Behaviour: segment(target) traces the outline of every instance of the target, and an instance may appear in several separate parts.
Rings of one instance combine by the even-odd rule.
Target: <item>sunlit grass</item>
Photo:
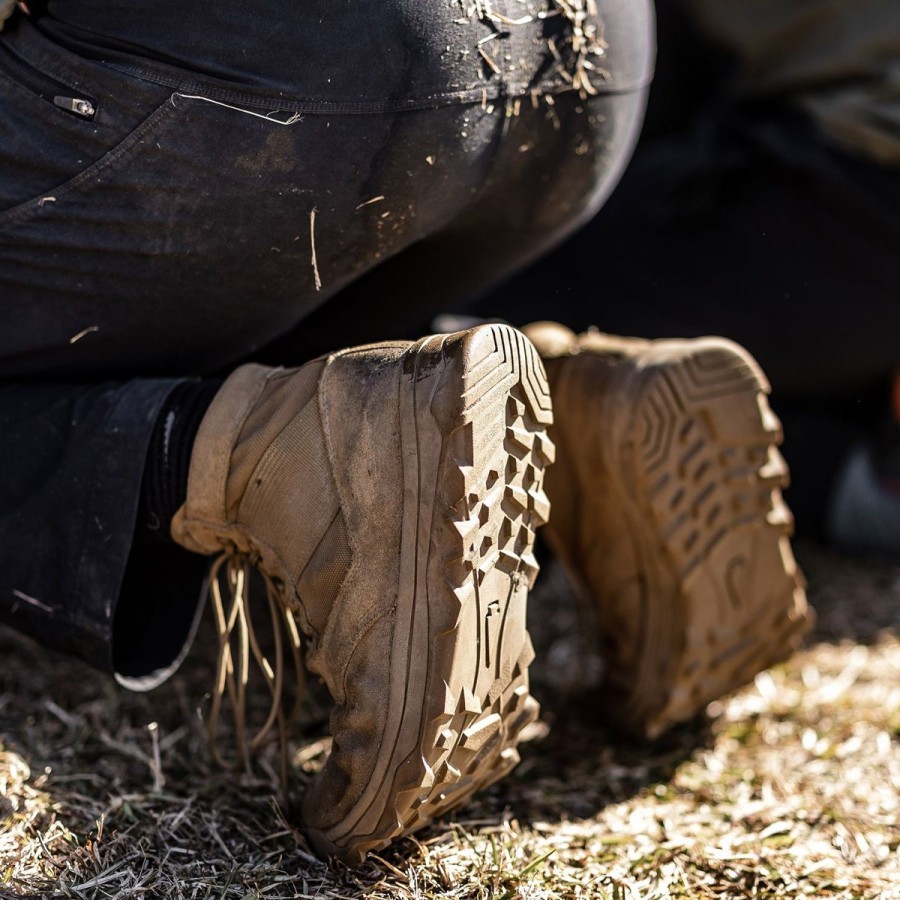
[[[900,898],[900,644],[892,630],[900,618],[900,569],[849,563],[806,552],[821,622],[808,650],[736,693],[711,705],[707,719],[683,726],[653,746],[623,744],[596,714],[595,661],[576,638],[575,611],[556,578],[549,579],[532,603],[539,658],[535,681],[549,727],[536,728],[519,770],[453,818],[394,846],[356,871],[315,861],[294,826],[292,808],[278,797],[276,747],[266,751],[255,774],[222,773],[207,761],[201,717],[211,666],[210,648],[200,646],[177,679],[152,696],[129,695],[81,665],[46,652],[6,630],[0,636],[0,896],[231,898],[267,897],[488,898],[589,897],[628,898],[819,897]],[[296,749],[293,798],[327,753],[325,714],[314,699],[308,706],[306,732]]]

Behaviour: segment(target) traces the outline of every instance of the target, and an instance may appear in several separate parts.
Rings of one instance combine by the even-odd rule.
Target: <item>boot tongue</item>
[[[235,448],[228,493],[228,511],[273,550],[283,571],[269,573],[285,579],[285,600],[290,603],[298,594],[303,606],[301,619],[305,630],[318,635],[324,629],[339,587],[352,559],[323,430],[317,390],[323,364],[311,363],[298,372],[272,377],[271,396],[264,397],[258,408],[271,413],[249,418]],[[264,565],[270,563],[264,552]]]
[[[323,365],[316,361],[296,370],[272,370],[266,379],[265,389],[254,398],[254,402],[236,437],[231,453],[226,491],[226,507],[229,518],[233,520],[237,504],[242,503],[248,492],[248,487],[273,446],[282,441],[285,431],[291,428],[300,413],[315,405],[318,381]],[[321,441],[321,428],[318,435]]]

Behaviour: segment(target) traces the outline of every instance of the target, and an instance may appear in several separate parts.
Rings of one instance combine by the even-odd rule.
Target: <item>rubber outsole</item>
[[[375,770],[382,773],[349,816],[326,831],[310,835],[318,848],[351,863],[453,810],[472,794],[506,775],[519,761],[516,745],[523,728],[538,716],[539,706],[529,694],[527,668],[534,654],[525,627],[526,596],[538,571],[533,549],[535,529],[546,520],[550,507],[543,489],[544,470],[553,457],[553,446],[545,431],[552,419],[548,384],[538,354],[523,335],[505,326],[486,326],[466,333],[460,342],[438,336],[415,345],[406,360],[407,377],[402,381],[400,418],[404,459],[404,523],[401,556],[409,607],[404,630],[395,633],[395,656],[427,655],[424,680],[404,686],[402,719],[396,733],[383,742]]]
[[[574,519],[570,524],[556,516],[546,536],[574,579],[600,608],[606,656],[604,711],[620,728],[650,738],[702,711],[707,703],[751,679],[757,672],[789,656],[813,620],[805,601],[804,583],[789,546],[793,522],[780,494],[789,474],[777,447],[782,437],[780,424],[767,404],[768,383],[755,361],[739,346],[723,339],[644,342],[590,335],[576,344],[574,334],[557,332],[568,350],[550,365],[558,419],[554,432],[561,458],[553,474],[550,498]]]
[[[675,723],[691,717],[712,700],[749,680],[758,672],[788,657],[812,622],[806,606],[803,580],[789,545],[793,521],[780,492],[788,483],[788,469],[777,447],[782,438],[781,426],[768,405],[766,380],[755,361],[738,346],[722,340],[700,340],[676,362],[651,371],[636,407],[627,444],[633,453],[633,483],[640,529],[641,556],[663,557],[663,567],[647,566],[648,573],[660,572],[655,582],[647,582],[645,641],[628,704],[628,714],[651,738]]]

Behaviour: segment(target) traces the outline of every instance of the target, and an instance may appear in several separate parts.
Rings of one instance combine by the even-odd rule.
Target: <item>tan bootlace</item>
[[[260,568],[255,568],[264,581],[274,645],[274,656],[271,661],[262,651],[250,613],[249,582],[253,568],[249,555],[226,552],[216,558],[211,568],[206,589],[213,607],[219,643],[216,680],[207,727],[210,752],[218,764],[225,765],[219,752],[217,733],[223,702],[227,695],[234,722],[238,764],[248,770],[250,762],[277,723],[281,757],[281,778],[283,787],[287,780],[287,725],[297,718],[305,686],[305,676],[302,661],[300,632],[293,612],[281,599],[279,590],[271,577]],[[247,692],[251,669],[251,656],[271,695],[269,711],[262,725],[248,739]],[[296,688],[295,699],[292,710],[286,715],[283,706],[285,679],[285,636],[293,664]]]

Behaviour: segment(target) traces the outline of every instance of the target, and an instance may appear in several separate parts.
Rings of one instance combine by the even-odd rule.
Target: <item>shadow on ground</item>
[[[311,855],[280,795],[277,747],[266,748],[252,774],[223,771],[210,763],[203,724],[214,665],[212,633],[203,636],[180,674],[150,695],[129,694],[82,664],[45,651],[7,629],[0,629],[0,865],[0,896],[113,897],[146,893],[155,897],[414,897],[418,883],[429,886],[424,896],[514,897],[543,864],[540,848],[550,841],[550,853],[601,841],[591,858],[606,867],[594,872],[583,860],[552,878],[589,878],[615,888],[616,836],[608,834],[621,809],[649,815],[651,802],[696,793],[685,773],[715,766],[716,742],[751,746],[766,714],[751,702],[737,720],[728,712],[682,726],[652,746],[628,743],[603,722],[597,689],[603,669],[590,628],[557,570],[551,567],[531,604],[531,626],[538,651],[533,688],[544,709],[544,718],[523,750],[523,762],[512,776],[482,795],[455,817],[399,843],[358,870],[325,866]],[[843,560],[810,547],[800,548],[820,617],[812,642],[875,644],[900,622],[900,571],[894,566]],[[328,753],[327,708],[315,690],[308,699],[290,788],[294,798]],[[646,866],[679,865],[686,885],[695,869],[673,849],[666,860],[656,856],[667,843],[657,838]],[[796,745],[816,747],[807,721]],[[548,891],[574,896],[578,893],[551,879]]]

